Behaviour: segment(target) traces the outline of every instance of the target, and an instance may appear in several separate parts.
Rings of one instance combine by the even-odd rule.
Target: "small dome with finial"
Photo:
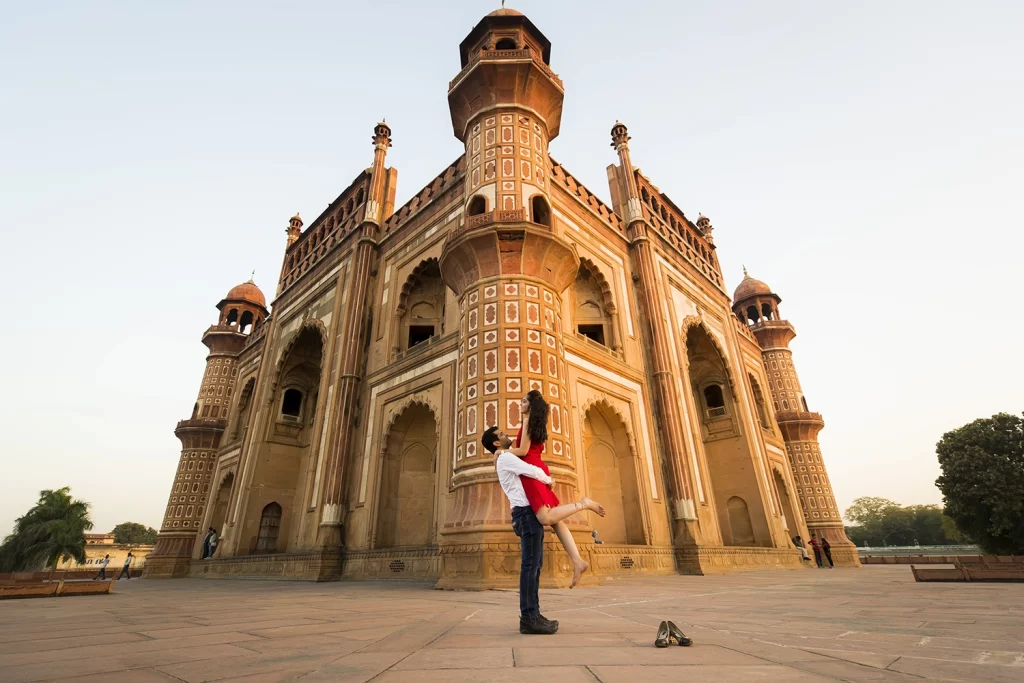
[[[750,276],[745,266],[743,267],[744,278],[736,289],[733,298],[733,302],[738,302],[751,297],[769,295],[773,294],[771,288],[765,283]]]
[[[266,309],[266,297],[252,279],[247,281],[232,288],[227,294],[224,299],[225,303],[231,301],[252,303]]]

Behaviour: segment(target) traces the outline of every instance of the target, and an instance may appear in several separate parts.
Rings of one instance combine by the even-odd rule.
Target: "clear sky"
[[[616,161],[608,133],[616,118],[630,126],[632,159],[690,217],[709,215],[730,290],[740,282],[743,264],[782,296],[781,313],[796,325],[795,360],[810,407],[826,417],[821,443],[840,508],[859,496],[886,496],[904,504],[940,502],[934,445],[944,432],[978,417],[1024,410],[1023,317],[1019,302],[1024,234],[1024,3],[915,1],[861,3],[521,0],[508,5],[525,12],[553,43],[552,66],[565,82],[565,109],[552,155],[607,202],[606,166]],[[451,131],[446,84],[460,69],[457,44],[498,1],[420,2],[5,2],[0,30],[0,286],[6,296],[0,324],[1,535],[33,503],[40,489],[65,486],[93,504],[97,532],[128,519],[159,527],[180,450],[172,428],[190,413],[205,365],[201,334],[215,320],[217,300],[256,269],[256,283],[273,295],[291,214],[315,218],[372,158],[371,127],[385,115],[395,138],[387,162],[399,169],[399,203],[403,203],[462,152]]]

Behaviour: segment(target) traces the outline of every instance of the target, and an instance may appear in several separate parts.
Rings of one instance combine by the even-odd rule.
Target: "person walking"
[[[109,563],[109,554],[107,554],[104,559],[99,561],[100,568],[97,576],[93,580],[101,579],[105,580],[106,576],[105,572],[107,567]]]
[[[813,534],[809,542],[813,550],[814,555],[816,563],[818,568],[823,568],[822,556],[821,549],[819,542],[815,534]]]
[[[131,552],[129,552],[126,558],[121,572],[117,578],[119,581],[123,576],[130,581],[130,569],[133,556]]]
[[[532,508],[523,487],[522,478],[532,478],[551,486],[552,478],[540,468],[525,462],[507,450],[512,444],[508,436],[498,432],[497,427],[490,427],[484,434],[481,440],[483,447],[492,454],[497,454],[495,465],[500,485],[510,503],[513,529],[521,542],[521,563],[519,589],[520,605],[520,634],[555,634],[558,629],[558,622],[546,619],[540,612],[539,599],[539,580],[543,559],[543,545],[544,529]],[[502,450],[498,453],[499,443]]]
[[[829,564],[829,569],[834,569],[834,564],[831,552],[831,546],[826,538],[822,537],[821,541],[821,545],[822,551]]]

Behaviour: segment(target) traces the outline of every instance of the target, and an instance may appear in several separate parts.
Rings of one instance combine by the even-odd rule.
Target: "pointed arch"
[[[446,288],[440,272],[439,261],[435,256],[420,262],[412,271],[400,290],[391,339],[391,350],[393,356],[443,333],[444,317],[446,298]]]
[[[437,544],[435,517],[439,448],[439,413],[430,400],[421,395],[413,395],[405,399],[392,411],[383,434],[377,478],[376,504],[373,508],[371,545],[375,548],[420,547]]]
[[[685,317],[682,323],[682,339],[685,341],[688,337],[692,328],[697,327],[701,328],[717,352],[722,361],[727,379],[732,390],[736,392],[736,384],[733,372],[724,349],[721,343],[708,326],[703,318],[702,312],[698,311],[697,315],[690,315]],[[689,358],[688,354],[684,354],[686,365],[689,366]]]
[[[598,265],[588,258],[583,257],[572,287],[573,297],[573,320],[577,332],[618,352],[621,348],[617,309],[615,305],[611,286]],[[601,300],[592,302],[587,300],[588,290],[593,291]]]

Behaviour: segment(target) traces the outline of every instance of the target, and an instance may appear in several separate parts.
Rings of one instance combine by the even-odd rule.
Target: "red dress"
[[[536,512],[543,506],[557,507],[560,503],[556,494],[544,483],[531,477],[520,476],[524,490],[532,509]],[[541,458],[544,448],[544,443],[532,443],[526,456],[522,458],[524,462],[539,467],[550,476],[548,467]],[[514,445],[519,448],[523,429],[521,425]]]

